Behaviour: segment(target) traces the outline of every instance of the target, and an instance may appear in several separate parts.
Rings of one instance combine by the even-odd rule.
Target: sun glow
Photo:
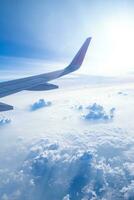
[[[96,74],[101,75],[126,75],[133,74],[134,70],[134,21],[132,16],[127,17],[123,15],[122,17],[115,16],[112,18],[108,18],[102,22],[95,32],[92,33],[93,38],[92,36],[91,46],[87,55],[85,63],[85,72],[88,73],[96,75]]]
[[[120,20],[117,19],[116,21],[111,21],[108,26],[107,32],[108,40],[110,51],[111,57],[110,61],[112,66],[116,66],[118,68],[117,72],[122,73],[122,71],[127,71],[127,69],[134,67],[134,59],[133,55],[134,49],[134,23],[131,22],[133,21],[122,20],[124,19]]]

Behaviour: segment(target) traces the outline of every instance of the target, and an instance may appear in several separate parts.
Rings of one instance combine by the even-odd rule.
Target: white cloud
[[[30,108],[31,111],[35,111],[44,107],[52,106],[50,105],[53,104],[49,101],[45,101],[44,99],[39,99],[39,100],[31,105]]]
[[[113,107],[110,109],[108,113],[107,113],[102,105],[95,103],[94,103],[90,105],[86,107],[86,108],[88,111],[88,113],[87,114],[83,116],[85,120],[87,120],[91,122],[107,122],[111,121],[114,117],[114,114],[116,109]],[[82,110],[85,109],[85,107],[82,105],[78,105],[80,106],[76,106],[74,107],[78,110]]]
[[[122,162],[125,162],[125,156],[121,153],[122,149],[126,150],[128,145],[126,142],[125,146],[121,143],[115,143],[111,139],[111,145],[102,143],[97,145],[91,150],[90,148],[85,150],[85,149],[80,147],[78,142],[74,145],[67,145],[57,142],[51,143],[48,139],[44,138],[36,142],[30,149],[28,148],[29,153],[20,169],[16,171],[6,171],[6,179],[2,175],[1,184],[1,195],[4,195],[4,188],[6,188],[8,192],[6,195],[11,199],[16,198],[16,196],[21,200],[26,198],[28,200],[32,199],[35,200],[42,200],[42,198],[51,199],[64,199],[70,200],[81,199],[85,200],[90,199],[94,200],[101,199],[123,199],[123,197],[126,199],[133,195],[133,185],[132,183],[133,177],[130,173],[128,178],[127,168],[122,164]],[[104,152],[111,152],[111,157],[101,151],[102,147]],[[90,140],[86,142],[90,144]],[[131,164],[129,163],[125,165],[126,166]],[[9,188],[13,188],[10,191]],[[133,161],[134,164],[134,158]]]
[[[127,200],[134,199],[134,181],[130,181],[132,182],[127,186],[122,188],[121,192],[124,194],[124,199]]]
[[[0,130],[1,139],[0,142],[1,151],[0,158],[0,199],[5,195],[11,200],[17,199],[18,200],[40,200],[45,199],[49,200],[53,199],[57,200],[62,199],[74,200],[78,199],[87,200],[87,199],[98,200],[116,199],[121,200],[125,197],[129,197],[131,192],[131,183],[134,177],[133,172],[134,159],[133,155],[134,151],[133,124],[133,89],[129,90],[129,95],[126,97],[118,95],[118,91],[122,91],[120,87],[114,89],[114,87],[92,88],[82,86],[75,90],[71,88],[62,89],[57,91],[36,93],[28,92],[23,93],[6,98],[6,102],[12,101],[16,106],[14,111],[6,113],[6,118],[12,118],[12,126],[6,126]],[[90,110],[100,116],[99,120],[105,122],[104,117],[106,114],[110,119],[110,111],[114,104],[118,112],[116,118],[110,123],[96,123],[96,117],[94,123],[90,123],[85,120],[81,120],[80,115],[89,114]],[[33,102],[38,103],[37,99],[43,99],[43,104],[47,102],[44,97],[55,103],[48,109],[41,109],[34,113],[25,111],[25,107]],[[131,122],[130,126],[127,129],[125,125]],[[124,91],[128,94],[128,89]],[[94,106],[93,102],[98,102]],[[73,105],[83,105],[81,107]],[[66,120],[62,119],[66,116]],[[69,109],[73,107],[75,109]]]
[[[1,126],[11,123],[11,119],[6,118],[4,117],[0,117],[0,126]]]

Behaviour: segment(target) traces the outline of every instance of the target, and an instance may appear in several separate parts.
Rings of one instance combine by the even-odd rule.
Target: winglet
[[[89,45],[92,38],[90,37],[86,39],[84,43],[80,49],[71,62],[68,67],[65,68],[63,73],[66,74],[70,73],[78,69],[79,69],[82,64],[84,59]]]
[[[91,40],[91,37],[87,38],[86,40],[76,55],[73,59],[71,63],[70,62],[70,66],[77,66],[79,68],[81,65],[83,61],[88,48],[89,44]]]

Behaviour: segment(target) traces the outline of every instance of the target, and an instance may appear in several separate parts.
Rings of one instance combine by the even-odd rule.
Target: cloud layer
[[[133,171],[134,167],[134,162],[133,155],[132,157],[134,141],[129,142],[129,140],[123,144],[121,140],[115,140],[113,137],[110,141],[105,142],[104,139],[93,147],[83,148],[79,146],[79,142],[74,145],[70,145],[57,142],[50,142],[47,138],[42,138],[26,150],[29,152],[22,165],[20,168],[14,171],[9,171],[5,169],[0,171],[1,178],[0,187],[1,185],[0,196],[2,200],[8,199],[13,200],[39,200],[46,199],[50,200],[54,199],[57,200],[61,199],[66,200],[85,200],[90,199],[94,200],[111,199],[124,199],[128,200],[134,198],[134,194],[133,192],[134,186],[133,179],[134,175]]]
[[[47,105],[47,101],[43,100],[44,93],[36,96],[32,93],[25,93],[14,96],[12,100],[16,101],[16,109],[12,112],[7,112],[7,118],[12,116],[12,126],[8,126],[1,128],[0,133],[1,137],[0,144],[1,149],[0,160],[0,200],[40,200],[44,199],[51,200],[114,200],[127,200],[134,199],[134,155],[134,141],[133,132],[134,128],[133,121],[133,88],[123,91],[129,95],[121,95],[117,93],[123,89],[119,88],[107,87],[91,89],[91,88],[82,87],[77,90],[69,89],[63,90],[59,90],[54,93],[46,93],[47,99],[55,103],[48,109],[46,108],[34,113],[25,109],[27,104],[31,105],[31,102],[35,102],[34,109],[42,108]],[[89,115],[86,120],[81,117]],[[109,123],[95,123],[98,122],[111,122]],[[114,113],[116,110],[116,118]],[[20,99],[25,100],[20,102]],[[38,101],[35,99],[41,99]]]

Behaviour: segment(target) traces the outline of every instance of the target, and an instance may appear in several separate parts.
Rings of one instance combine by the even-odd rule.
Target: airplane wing
[[[79,69],[82,64],[90,42],[91,41],[91,37],[90,37],[86,39],[86,40],[72,61],[66,68],[59,70],[47,73],[29,77],[23,78],[18,79],[4,82],[0,83],[0,98],[16,93],[21,91],[26,90],[37,91],[54,89],[58,88],[58,86],[48,83],[50,81],[58,78],[73,72]],[[4,111],[6,106],[7,108],[10,106],[5,104],[1,104],[0,107],[0,111],[2,111],[2,105],[4,106],[4,109],[3,107]]]

